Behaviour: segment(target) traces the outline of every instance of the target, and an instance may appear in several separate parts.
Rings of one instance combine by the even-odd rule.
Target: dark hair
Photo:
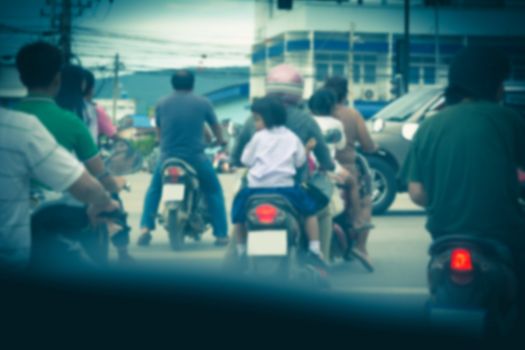
[[[36,42],[22,47],[17,54],[16,61],[17,68],[19,72],[22,83],[29,89],[36,88],[46,88],[50,86],[57,75],[60,71],[62,64],[62,58],[61,51],[56,47],[45,42]]]
[[[497,101],[500,88],[510,72],[510,65],[506,56],[497,50],[492,48],[477,46],[472,46],[462,49],[454,58],[449,69],[449,83],[445,93],[446,103],[449,105],[457,103],[465,98],[469,98],[475,100],[482,100]]]
[[[94,74],[90,71],[86,69],[84,69],[84,76],[85,74],[84,80],[85,84],[83,94],[84,92],[84,96],[90,93],[93,89],[95,85],[95,78]]]
[[[308,106],[313,114],[319,116],[328,116],[332,114],[334,108],[337,103],[337,98],[335,93],[332,89],[326,88],[322,88],[315,92],[311,97],[308,102]]]
[[[85,71],[81,66],[71,65],[65,67],[62,71],[62,83],[59,91],[55,99],[58,105],[63,108],[71,111],[78,115],[83,120],[84,109],[85,107],[83,85],[86,76]]]
[[[324,87],[333,90],[336,96],[338,104],[339,103],[341,103],[345,101],[348,95],[348,83],[347,79],[337,76],[333,76],[335,77],[329,77],[325,82],[325,83]]]
[[[256,98],[251,107],[251,111],[260,115],[265,123],[266,128],[271,128],[286,125],[286,120],[287,114],[286,109],[283,103],[279,100],[273,97],[267,97],[269,96],[257,99]]]
[[[187,70],[177,70],[173,75],[171,80],[172,86],[175,90],[193,90],[195,78],[194,75],[191,71]]]

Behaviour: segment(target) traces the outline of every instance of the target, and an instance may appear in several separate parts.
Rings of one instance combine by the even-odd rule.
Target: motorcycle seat
[[[179,158],[168,158],[163,162],[162,167],[163,170],[167,168],[172,166],[176,167],[180,167],[182,168],[192,175],[196,177],[197,173],[195,169],[187,162]]]
[[[510,249],[505,244],[495,240],[472,235],[460,234],[454,235],[447,235],[434,240],[430,247],[429,252],[431,256],[436,255],[450,249],[458,247],[472,248],[479,250],[484,254],[488,255],[508,264],[512,264],[512,255]]]

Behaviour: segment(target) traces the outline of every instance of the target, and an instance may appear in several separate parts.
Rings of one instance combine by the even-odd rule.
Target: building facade
[[[350,101],[384,101],[393,99],[393,82],[399,71],[401,57],[399,47],[404,35],[404,21],[403,0],[293,1],[293,10],[279,10],[276,1],[270,0],[256,2],[256,43],[252,49],[252,62],[250,78],[251,97],[265,95],[264,82],[267,71],[275,65],[286,63],[296,66],[302,73],[305,80],[304,98],[308,97],[320,86],[327,76],[339,75],[349,78]],[[487,45],[500,48],[510,56],[512,67],[511,80],[525,82],[525,1],[507,0],[454,0],[440,1],[443,5],[435,6],[433,1],[412,0],[410,8],[410,66],[409,85],[411,90],[424,85],[445,85],[447,78],[448,66],[455,53],[467,45]]]

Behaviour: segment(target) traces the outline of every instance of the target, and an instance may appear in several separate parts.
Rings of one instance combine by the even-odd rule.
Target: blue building
[[[314,90],[320,86],[327,76],[337,75],[349,78],[350,100],[355,102],[392,100],[392,81],[398,70],[400,57],[398,48],[404,32],[403,0],[351,0],[338,3],[334,1],[294,1],[292,10],[278,10],[276,0],[256,2],[256,44],[252,47],[251,86],[251,97],[264,95],[264,77],[270,68],[281,63],[288,63],[298,67],[305,79],[305,98],[309,97]],[[466,45],[485,45],[497,47],[508,53],[512,64],[511,80],[525,82],[525,2],[512,0],[453,0],[445,1],[447,6],[429,6],[427,1],[411,0],[411,31],[409,84],[411,89],[426,85],[442,85],[446,83],[448,66],[455,53]]]

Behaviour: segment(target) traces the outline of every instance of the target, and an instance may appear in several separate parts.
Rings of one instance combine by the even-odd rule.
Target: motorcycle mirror
[[[115,176],[123,176],[133,174],[139,171],[143,168],[143,156],[133,147],[129,141],[123,140],[117,140],[113,146],[109,156],[105,161],[105,166],[110,173]]]
[[[328,129],[324,136],[326,142],[330,144],[334,144],[339,142],[341,141],[343,136],[340,130],[336,129]]]

